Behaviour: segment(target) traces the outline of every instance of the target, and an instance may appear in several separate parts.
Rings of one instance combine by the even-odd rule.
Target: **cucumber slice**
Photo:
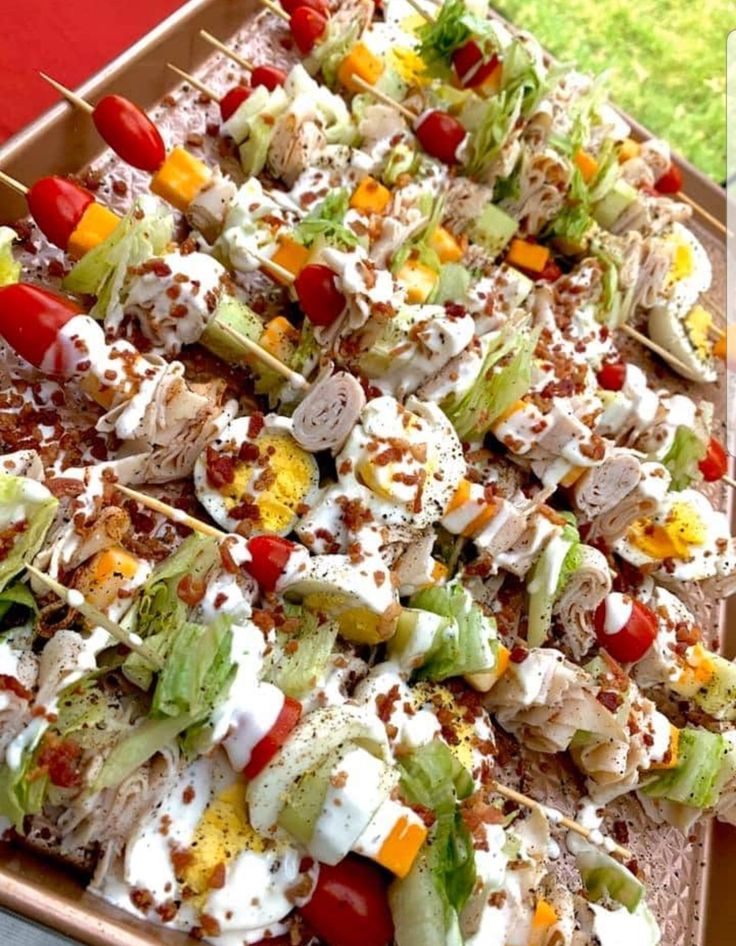
[[[619,179],[609,193],[594,205],[593,210],[594,219],[603,228],[609,230],[624,211],[638,196],[637,191],[624,180]]]
[[[478,218],[471,226],[470,235],[472,239],[481,244],[492,254],[497,255],[501,253],[518,229],[518,223],[511,217],[498,207],[489,203],[483,210]]]
[[[589,899],[595,902],[607,896],[615,900],[633,913],[641,902],[645,892],[645,886],[624,866],[605,853],[591,846],[587,846],[576,854],[576,861]]]
[[[234,329],[252,341],[258,341],[263,331],[263,325],[259,317],[245,304],[230,296],[223,296],[212,318],[201,337],[200,343],[227,363],[240,364],[251,352],[223,331],[223,327]]]

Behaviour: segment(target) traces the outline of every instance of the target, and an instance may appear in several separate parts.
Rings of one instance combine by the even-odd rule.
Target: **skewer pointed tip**
[[[23,196],[27,195],[29,188],[21,182],[7,174],[1,171],[0,172],[0,181]]]
[[[68,101],[76,107],[91,114],[94,110],[93,106],[80,96],[57,81],[42,71],[39,71],[39,75]]]
[[[199,32],[200,36],[207,42],[243,68],[250,72],[255,68],[253,63],[232,49],[212,34],[202,28]]]

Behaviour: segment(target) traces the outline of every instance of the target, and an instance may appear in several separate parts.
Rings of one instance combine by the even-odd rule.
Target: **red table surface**
[[[38,116],[58,99],[58,94],[36,74],[41,69],[73,89],[123,51],[182,4],[185,0],[1,0],[0,7],[2,15],[0,29],[0,143]]]

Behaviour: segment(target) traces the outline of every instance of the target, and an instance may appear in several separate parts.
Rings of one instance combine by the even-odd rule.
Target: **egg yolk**
[[[472,716],[467,714],[463,707],[459,706],[450,690],[444,686],[427,682],[420,682],[412,688],[412,697],[416,710],[430,702],[436,710],[448,711],[451,716],[448,724],[456,740],[448,746],[459,763],[471,772],[474,766],[473,748],[477,743],[477,735]]]
[[[712,325],[713,321],[711,314],[700,305],[695,305],[685,319],[684,323],[690,339],[693,345],[702,358],[706,358],[712,353],[712,346],[709,337],[709,331]]]
[[[705,526],[695,510],[685,503],[674,504],[663,524],[656,523],[649,519],[640,519],[633,524],[628,535],[629,541],[637,548],[650,558],[659,561],[672,558],[683,559],[689,558],[693,547],[701,546],[705,543],[707,532]]]
[[[405,47],[392,47],[389,51],[389,64],[408,85],[424,85],[428,81],[424,63],[420,56],[412,49]]]
[[[695,264],[692,247],[685,240],[677,239],[673,241],[674,245],[674,251],[672,263],[668,275],[668,282],[671,284],[679,282],[689,277],[693,274],[695,268]]]
[[[245,850],[263,853],[264,841],[246,820],[245,782],[239,779],[227,788],[209,804],[196,828],[188,853],[189,857],[178,878],[181,883],[185,884],[197,895],[207,894],[225,878],[217,879],[217,873],[230,864],[238,854]]]
[[[426,481],[437,470],[438,460],[436,450],[430,440],[428,429],[421,419],[404,411],[404,425],[401,437],[377,437],[369,441],[356,465],[356,474],[365,486],[377,495],[394,502],[412,505],[421,497]]]
[[[300,505],[304,503],[317,480],[318,475],[315,461],[312,455],[301,449],[289,434],[281,433],[262,433],[253,444],[258,450],[258,457],[253,461],[238,461],[233,482],[221,490],[231,509],[243,502],[253,502],[259,510],[258,529],[264,532],[282,533],[290,530],[299,512]]]

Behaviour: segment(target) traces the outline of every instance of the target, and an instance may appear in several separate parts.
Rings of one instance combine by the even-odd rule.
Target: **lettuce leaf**
[[[39,772],[38,777],[28,778],[35,765],[35,749],[27,748],[23,753],[20,766],[13,770],[6,762],[0,766],[0,816],[8,819],[18,831],[22,830],[24,816],[37,814],[41,811],[48,786],[48,776]]]
[[[330,192],[325,199],[296,225],[293,235],[295,240],[309,248],[318,240],[330,246],[350,248],[361,244],[356,234],[343,223],[349,206],[349,193],[344,187]]]
[[[529,572],[527,583],[528,599],[528,642],[530,647],[538,647],[543,644],[549,633],[555,601],[559,598],[571,576],[580,565],[580,537],[574,517],[569,513],[563,514],[568,520],[561,535],[549,541]]]
[[[78,261],[63,281],[63,288],[76,293],[97,296],[97,301],[88,313],[96,318],[103,319],[122,304],[129,269],[165,252],[173,238],[174,220],[172,213],[151,197],[143,197],[138,199],[132,209],[126,214],[110,236],[87,253]]]
[[[236,668],[231,656],[232,632],[229,620],[222,615],[207,626],[188,622],[180,628],[167,653],[165,665],[159,674],[152,702],[152,713],[158,716],[188,716],[196,720],[208,715],[232,682]]]
[[[679,426],[677,430],[671,447],[661,462],[665,466],[672,476],[671,490],[681,491],[700,479],[699,463],[704,457],[707,451],[707,445],[696,432],[687,427]]]
[[[329,88],[333,89],[338,85],[337,75],[340,65],[347,54],[359,38],[360,27],[357,23],[350,26],[347,31],[338,32],[339,21],[329,20],[326,35],[317,43],[304,62],[307,71],[313,75],[321,70],[323,81]]]
[[[419,678],[440,681],[449,677],[492,670],[495,665],[498,646],[495,620],[485,615],[459,582],[453,582],[445,586],[423,589],[411,597],[410,607],[431,612],[450,619],[446,625],[439,629],[422,665],[416,674]]]
[[[178,584],[183,577],[189,576],[193,579],[203,579],[206,574],[220,558],[216,539],[192,533],[179,547],[175,553],[158,565],[144,586],[134,614],[134,629],[160,657],[165,658],[171,643],[186,621],[189,613],[189,608],[177,593]],[[123,673],[132,682],[143,690],[149,689],[153,679],[153,673],[148,663],[135,653],[130,653],[123,664]]]
[[[458,761],[444,742],[436,740],[396,760],[401,773],[400,792],[409,803],[421,805],[434,811],[436,820],[430,832],[427,849],[427,862],[435,887],[443,902],[446,929],[452,929],[475,884],[476,870],[472,836],[460,813],[458,803],[473,793],[474,785],[471,775]]]
[[[0,619],[1,621],[12,607],[17,606],[28,610],[34,617],[38,612],[38,607],[34,597],[27,585],[19,581],[4,589],[0,594]]]
[[[463,0],[449,0],[438,9],[434,22],[428,22],[417,30],[420,43],[417,50],[425,64],[426,70],[431,76],[446,80],[455,78],[452,68],[452,54],[472,37],[484,52],[485,56],[495,50],[494,33],[489,21],[474,14],[467,9]]]
[[[654,798],[661,798],[699,809],[711,808],[718,800],[718,783],[722,761],[728,753],[728,744],[721,734],[688,727],[681,731],[678,749],[678,763],[675,768],[663,771],[644,783],[640,789],[644,795]]]
[[[607,897],[616,901],[626,908],[630,913],[634,913],[642,902],[645,892],[644,884],[625,866],[600,849],[591,844],[576,839],[575,857],[577,866],[584,884],[587,898],[595,902]]]
[[[16,232],[12,228],[4,226],[0,226],[0,286],[4,286],[19,281],[21,272],[21,264],[14,259],[12,251],[12,246],[17,236]]]
[[[92,791],[99,791],[119,784],[155,754],[168,746],[189,726],[196,721],[186,714],[174,717],[152,718],[144,718],[142,722],[122,737],[108,755],[92,786]]]
[[[525,92],[524,88],[519,88],[515,91],[505,90],[488,100],[477,98],[469,101],[460,116],[462,124],[469,130],[465,170],[469,177],[483,179],[491,169],[521,116]]]
[[[471,280],[471,275],[467,268],[458,262],[451,262],[441,265],[438,282],[431,296],[431,302],[442,305],[449,302],[456,303],[462,303],[466,300]]]
[[[319,680],[326,666],[337,637],[337,627],[332,623],[319,621],[317,615],[298,606],[287,605],[287,615],[301,620],[298,633],[278,634],[276,645],[272,651],[267,679],[282,690],[285,694],[294,698],[302,697],[313,688],[315,680]],[[297,644],[295,649],[291,646],[287,648],[287,644]]]
[[[462,396],[451,395],[443,402],[442,407],[461,439],[472,441],[481,440],[500,416],[528,391],[531,384],[532,363],[538,334],[523,325],[509,330],[502,330],[493,338],[478,377],[470,389]]]
[[[5,534],[10,548],[0,562],[0,591],[4,590],[9,581],[34,557],[41,547],[58,508],[58,500],[41,484],[34,480],[18,476],[0,475],[0,534]]]

